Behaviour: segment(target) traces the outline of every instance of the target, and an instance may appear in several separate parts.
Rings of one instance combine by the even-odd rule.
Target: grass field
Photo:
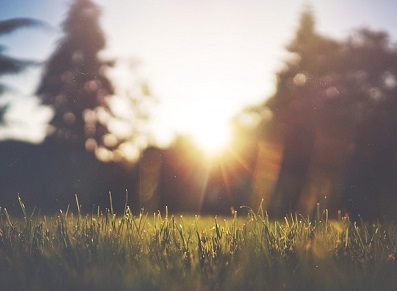
[[[220,218],[193,216],[184,217],[158,213],[133,216],[127,205],[123,213],[116,215],[113,211],[111,202],[109,209],[97,209],[96,213],[82,214],[76,197],[77,209],[73,212],[67,209],[54,218],[27,213],[24,205],[20,199],[22,216],[12,219],[4,207],[0,211],[0,290],[7,290],[397,290],[397,225],[393,223],[385,224],[369,224],[362,221],[354,223],[347,218],[340,217],[334,221],[328,220],[328,212],[318,209],[316,217],[311,219],[297,215],[288,216],[282,221],[271,221],[262,206],[241,218],[236,211],[233,216]]]

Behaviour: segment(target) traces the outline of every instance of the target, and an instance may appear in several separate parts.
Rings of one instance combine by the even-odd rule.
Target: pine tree
[[[326,87],[331,85],[328,80],[332,73],[338,70],[339,63],[334,61],[340,52],[340,47],[339,43],[318,33],[315,28],[315,20],[311,10],[307,9],[302,13],[297,31],[294,39],[287,47],[293,58],[286,62],[285,68],[277,75],[278,82],[275,95],[265,104],[273,113],[272,129],[279,132],[281,128],[284,147],[283,158],[277,184],[275,190],[275,200],[274,204],[275,212],[280,216],[297,210],[300,199],[300,195],[305,185],[308,176],[310,163],[314,150],[314,145],[317,128],[321,119],[320,106],[322,95]]]
[[[311,98],[315,97],[315,93],[322,89],[331,72],[337,70],[338,62],[332,62],[339,54],[340,44],[334,40],[326,37],[316,32],[314,15],[310,9],[306,9],[302,13],[296,35],[292,42],[286,47],[292,58],[286,62],[285,68],[279,72],[277,78],[278,80],[276,93],[269,101],[267,105],[273,112],[276,117],[281,117],[289,110],[295,102],[312,102]]]
[[[99,144],[103,143],[103,137],[108,132],[106,124],[110,114],[106,99],[114,90],[111,83],[104,74],[105,70],[112,63],[100,60],[98,53],[105,48],[105,39],[99,24],[100,9],[91,0],[76,0],[71,6],[66,19],[62,26],[64,34],[58,45],[56,50],[48,62],[41,83],[38,88],[37,93],[41,99],[43,104],[53,106],[54,116],[50,124],[51,130],[48,139],[66,144],[72,147],[81,149],[88,148],[92,150]]]

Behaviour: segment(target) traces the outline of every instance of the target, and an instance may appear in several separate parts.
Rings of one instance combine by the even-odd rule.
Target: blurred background
[[[115,209],[123,209],[126,197],[134,211],[155,211],[167,207],[174,212],[184,212],[228,214],[247,211],[242,206],[257,208],[261,202],[272,217],[279,217],[295,211],[310,215],[318,203],[336,215],[338,209],[354,218],[360,215],[367,219],[394,218],[397,213],[397,51],[396,42],[397,20],[392,13],[397,4],[387,0],[362,5],[361,0],[283,1],[185,1],[177,0],[155,1],[57,0],[51,1],[5,0],[0,3],[0,205],[18,213],[17,192],[29,208],[51,214],[72,205],[76,193],[85,211],[108,207],[110,191]]]

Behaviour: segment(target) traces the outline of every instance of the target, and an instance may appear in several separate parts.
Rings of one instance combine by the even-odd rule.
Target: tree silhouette
[[[4,54],[6,47],[0,44],[0,76],[8,74],[14,74],[22,72],[23,70],[32,65],[37,64],[37,62],[26,60],[22,60],[11,57]],[[2,20],[0,22],[0,36],[13,32],[18,29],[25,28],[23,27],[46,26],[43,22],[35,19],[27,18],[12,18],[14,19]],[[0,124],[4,124],[4,115],[8,109],[8,105],[4,105],[0,107]],[[0,95],[9,89],[5,84],[0,83]]]
[[[369,218],[374,218],[384,215],[396,215],[395,204],[397,185],[397,161],[396,157],[397,147],[397,49],[391,42],[387,33],[363,29],[359,29],[348,39],[345,49],[346,53],[343,62],[347,70],[341,81],[349,97],[349,110],[356,128],[354,141],[355,145],[355,150],[353,155],[345,193],[349,211],[354,215],[360,214]]]
[[[316,33],[314,17],[310,10],[305,10],[301,16],[300,24],[295,37],[287,49],[293,54],[293,58],[286,62],[285,68],[279,73],[276,93],[265,105],[273,111],[273,120],[266,126],[275,132],[281,132],[284,149],[280,172],[274,192],[273,202],[276,213],[280,215],[297,210],[300,204],[310,203],[314,205],[326,196],[322,193],[341,194],[347,210],[353,215],[358,213],[372,217],[379,216],[383,210],[389,208],[386,201],[395,201],[391,193],[397,189],[397,164],[396,160],[397,136],[397,100],[397,49],[391,44],[387,33],[363,29],[358,30],[342,41],[337,41]],[[333,203],[337,203],[339,197],[333,196]],[[305,191],[305,196],[300,195]]]
[[[291,211],[296,211],[301,193],[304,187],[312,156],[318,121],[319,99],[324,88],[323,84],[333,71],[337,71],[335,59],[339,52],[339,43],[316,32],[314,17],[309,8],[302,13],[299,26],[294,39],[287,48],[294,58],[286,62],[285,68],[277,74],[278,80],[276,94],[265,104],[273,111],[273,127],[278,130],[283,129],[284,148],[282,164],[274,195],[274,205],[276,214],[283,215]]]
[[[103,143],[104,136],[109,132],[106,126],[107,121],[111,114],[106,100],[114,91],[111,83],[104,73],[106,68],[111,66],[111,62],[102,61],[97,54],[105,47],[105,39],[99,25],[100,9],[91,0],[76,0],[71,6],[66,19],[62,24],[64,35],[54,53],[47,64],[45,73],[39,86],[37,92],[43,104],[52,106],[54,110],[54,116],[50,124],[52,128],[48,139],[66,144],[73,148],[80,149],[86,148],[93,150],[98,145]],[[108,142],[108,146],[115,146],[117,142]]]

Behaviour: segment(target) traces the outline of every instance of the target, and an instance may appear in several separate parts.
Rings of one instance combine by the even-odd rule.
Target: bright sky
[[[138,58],[143,64],[141,74],[147,79],[154,94],[160,100],[152,115],[152,128],[159,140],[163,141],[177,132],[185,133],[200,132],[204,123],[211,124],[220,131],[229,119],[245,106],[262,102],[274,91],[275,75],[286,56],[284,47],[293,36],[299,19],[299,15],[307,1],[303,0],[119,0],[96,0],[103,7],[102,27],[108,38],[108,48],[106,53],[110,56]],[[396,2],[392,0],[363,1],[359,0],[312,0],[311,5],[316,16],[318,30],[330,36],[344,37],[353,29],[364,26],[386,30],[396,39],[397,33]],[[10,119],[17,120],[25,126],[16,126],[7,130],[0,130],[0,139],[12,135],[38,142],[43,136],[44,122],[49,115],[47,110],[38,109],[32,95],[41,73],[37,68],[18,77],[5,79],[19,88],[13,95],[21,95],[10,113]],[[57,27],[67,12],[70,1],[64,0],[0,0],[0,19],[16,17],[33,17],[45,20]],[[0,39],[0,43],[9,46],[9,53],[16,56],[44,60],[51,54],[61,31],[28,29]],[[9,94],[5,98],[17,99]]]

